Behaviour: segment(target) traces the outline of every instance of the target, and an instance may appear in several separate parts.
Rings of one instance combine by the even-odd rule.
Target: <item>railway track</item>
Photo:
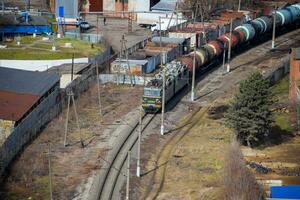
[[[99,200],[106,200],[113,199],[114,194],[121,189],[116,187],[121,176],[127,177],[125,173],[122,169],[127,159],[127,155],[128,151],[132,150],[138,139],[138,133],[139,123],[136,123],[135,126],[131,127],[133,129],[127,135],[120,139],[121,143],[113,149],[112,157],[111,162],[106,164],[103,169],[105,169],[100,177],[99,187],[97,198]],[[156,114],[145,114],[142,119],[143,119],[143,131],[149,125],[154,118],[155,118]]]

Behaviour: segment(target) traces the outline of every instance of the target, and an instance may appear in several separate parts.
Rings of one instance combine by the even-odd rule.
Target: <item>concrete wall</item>
[[[115,9],[115,0],[104,0],[103,3],[103,10],[106,11],[114,11]]]
[[[59,114],[61,110],[61,106],[59,98],[59,86],[57,85],[52,93],[51,93],[42,100],[33,111],[26,116],[14,129],[0,148],[0,176],[2,176],[7,168],[11,162],[15,157],[17,155],[21,152],[25,145],[35,138],[43,127],[55,117]]]

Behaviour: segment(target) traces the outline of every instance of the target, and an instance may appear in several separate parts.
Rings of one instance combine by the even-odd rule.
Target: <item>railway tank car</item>
[[[222,35],[215,40],[208,41],[207,43],[189,54],[180,57],[180,61],[172,64],[168,64],[166,68],[166,80],[167,84],[165,89],[166,93],[166,103],[181,89],[188,83],[193,71],[193,61],[195,57],[195,70],[197,73],[201,72],[201,69],[205,69],[213,61],[222,55],[224,51],[228,50],[230,41],[232,48],[237,48],[238,46],[265,35],[271,32],[273,25],[273,21],[272,16],[262,16],[249,21],[237,27],[232,31],[231,38],[229,32]],[[144,88],[143,107],[146,112],[155,112],[161,110],[162,84],[162,73],[160,73]],[[276,28],[288,26],[300,23],[300,2],[275,11],[272,13],[276,15]],[[185,79],[179,78],[181,77],[185,77]]]
[[[222,54],[224,50],[228,50],[229,46],[229,42],[231,41],[231,47],[234,48],[242,44],[250,41],[257,37],[258,37],[271,31],[273,26],[273,21],[272,16],[263,16],[247,22],[235,28],[232,32],[231,39],[229,33],[225,33],[215,40],[209,41],[207,45],[205,45],[196,50],[196,54],[195,56],[196,60],[195,64],[196,72],[202,68],[211,61],[218,57]],[[300,3],[298,3],[293,5],[280,9],[276,11],[276,28],[292,24],[300,20]],[[189,54],[181,57],[181,62],[186,65],[187,65],[191,75],[192,74],[194,54],[194,51]]]

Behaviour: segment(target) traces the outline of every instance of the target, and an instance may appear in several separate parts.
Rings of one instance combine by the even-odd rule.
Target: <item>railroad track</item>
[[[97,198],[99,200],[108,200],[113,199],[113,196],[117,189],[116,186],[121,175],[122,176],[126,176],[125,172],[121,171],[126,161],[128,153],[129,150],[133,149],[133,148],[136,143],[138,139],[138,133],[139,123],[136,123],[135,126],[131,127],[133,129],[127,135],[122,138],[121,139],[122,142],[117,146],[113,149],[112,158],[111,162],[105,166],[104,167],[105,170],[103,171],[102,176],[100,176],[101,179],[99,183],[99,188]],[[143,119],[143,130],[149,125],[154,118],[155,118],[156,114],[145,114],[142,119]]]

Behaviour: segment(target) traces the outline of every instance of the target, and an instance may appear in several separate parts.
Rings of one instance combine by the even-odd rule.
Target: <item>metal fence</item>
[[[93,43],[99,43],[103,41],[103,35],[100,34],[96,35],[98,34],[93,34],[81,33],[73,31],[69,31],[65,32],[65,37],[69,38],[78,39],[79,39]]]
[[[0,148],[0,176],[2,177],[6,169],[14,158],[18,154],[23,150],[24,146],[35,138],[43,127],[61,112],[61,104],[59,98],[59,87],[57,86],[54,91],[41,101],[33,111],[25,117],[19,125],[15,127],[11,134],[9,135],[7,139]]]

